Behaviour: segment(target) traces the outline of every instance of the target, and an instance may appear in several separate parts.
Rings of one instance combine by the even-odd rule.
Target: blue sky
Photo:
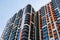
[[[49,0],[0,0],[0,38],[1,36],[1,35],[4,29],[9,18],[10,18],[17,12],[21,9],[25,7],[27,4],[31,4],[36,11],[40,9],[41,7],[51,1]]]

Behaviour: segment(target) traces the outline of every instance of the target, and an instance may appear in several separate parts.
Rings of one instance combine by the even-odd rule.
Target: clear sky
[[[1,36],[1,35],[6,25],[8,19],[10,18],[17,12],[21,9],[25,7],[27,4],[31,4],[36,11],[40,9],[41,7],[51,1],[49,0],[0,0],[0,38]]]

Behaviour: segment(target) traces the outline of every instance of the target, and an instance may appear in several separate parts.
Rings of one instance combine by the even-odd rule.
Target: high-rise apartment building
[[[51,2],[42,7],[41,8],[41,9],[36,12],[34,11],[33,7],[29,4],[24,8],[22,9],[11,18],[9,19],[5,28],[3,32],[1,37],[2,39],[3,40],[60,40],[60,0],[51,0]]]

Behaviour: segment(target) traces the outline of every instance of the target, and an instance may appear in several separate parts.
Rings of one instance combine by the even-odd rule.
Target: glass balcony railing
[[[18,17],[22,18],[23,12],[22,8],[18,13]]]

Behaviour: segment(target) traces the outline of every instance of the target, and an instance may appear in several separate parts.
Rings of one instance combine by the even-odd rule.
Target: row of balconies
[[[29,28],[29,26],[25,25],[23,29],[22,36],[22,40],[28,40]]]
[[[30,16],[31,15],[27,14],[26,13],[25,20],[24,24],[26,24],[30,25]]]
[[[57,20],[56,27],[57,25],[57,30],[59,34],[59,38],[60,36],[60,20]]]
[[[52,31],[51,24],[48,24],[49,35],[51,39],[53,36]]]

